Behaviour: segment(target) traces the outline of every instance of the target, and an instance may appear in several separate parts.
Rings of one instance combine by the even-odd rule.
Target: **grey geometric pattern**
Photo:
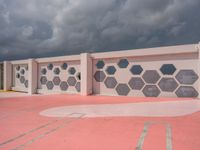
[[[172,92],[178,87],[178,83],[172,78],[169,78],[166,77],[162,78],[158,84],[161,90],[165,92]]]
[[[40,81],[41,84],[44,85],[47,83],[47,79],[46,76],[41,76]]]
[[[17,80],[18,79],[20,78],[20,74],[18,72],[16,75]]]
[[[54,85],[59,85],[61,81],[59,77],[58,78],[57,76],[53,78],[53,81]]]
[[[25,74],[25,70],[23,69],[21,69],[20,72],[23,76]]]
[[[105,78],[106,76],[104,72],[102,71],[96,71],[96,73],[94,75],[95,80],[98,82],[102,82]]]
[[[111,75],[115,74],[116,70],[117,69],[113,66],[108,66],[106,70],[107,74]]]
[[[103,68],[105,64],[103,60],[99,60],[96,65],[96,66],[98,69],[102,69]]]
[[[63,63],[61,66],[62,69],[65,70],[67,69],[68,65],[67,63]]]
[[[118,62],[118,66],[121,68],[127,68],[129,64],[128,60],[126,59],[122,59]]]
[[[60,88],[62,91],[66,91],[68,89],[68,85],[67,82],[63,81],[62,83],[61,81]]]
[[[172,75],[176,70],[175,66],[172,64],[166,64],[162,65],[162,67],[160,69],[161,72],[165,75]]]
[[[71,86],[75,86],[76,82],[77,82],[75,77],[69,77],[67,81],[68,85]]]
[[[81,73],[79,71],[76,76],[77,80],[81,80]]]
[[[54,86],[53,82],[52,81],[48,81],[46,84],[46,86],[48,90],[52,90]]]
[[[134,75],[140,75],[142,73],[143,69],[140,65],[133,65],[130,70],[130,72]]]
[[[79,91],[80,93],[80,82],[77,82],[75,87],[78,93]]]
[[[114,89],[117,84],[117,82],[115,78],[113,77],[107,77],[105,81],[104,82],[104,83],[107,88],[111,88],[112,89],[113,87]]]
[[[123,95],[124,96],[128,95],[129,91],[130,93],[130,88],[125,84],[118,84],[116,88],[116,93],[117,91],[118,95]]]
[[[25,87],[28,88],[28,81],[27,79],[24,83]]]
[[[141,90],[143,87],[145,83],[144,82],[141,78],[137,77],[132,77],[129,81],[128,83],[131,88],[135,90]]]
[[[48,70],[52,70],[53,68],[53,64],[48,64],[47,66]]]
[[[160,94],[160,90],[158,89],[156,85],[146,85],[142,91],[145,96],[148,97],[156,97]]]
[[[60,69],[59,68],[55,68],[54,70],[54,74],[58,75],[60,73]]]
[[[20,82],[23,84],[25,81],[25,77],[23,76],[20,77]]]
[[[160,79],[160,75],[158,74],[156,70],[149,70],[145,71],[146,72],[142,75],[144,76],[142,76],[146,83],[149,83],[154,84]]]
[[[192,84],[196,82],[198,78],[198,75],[192,70],[180,70],[178,74],[176,75],[176,79],[180,82],[178,83],[185,84]]]
[[[20,70],[20,66],[16,66],[16,70],[19,71]]]
[[[74,67],[70,67],[68,71],[70,73],[68,74],[74,75],[76,73],[76,69]]]
[[[198,96],[198,92],[193,88],[195,87],[189,86],[180,86],[176,92],[175,92],[178,97],[197,97]]]
[[[44,76],[47,72],[46,68],[42,68],[41,71],[41,72]]]

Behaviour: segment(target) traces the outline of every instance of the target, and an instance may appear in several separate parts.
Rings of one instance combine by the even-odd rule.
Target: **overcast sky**
[[[200,39],[200,0],[0,0],[0,60],[11,59],[18,59],[35,57],[53,56],[71,54],[78,54],[82,52],[96,52],[116,50],[140,48],[184,44],[197,43]]]

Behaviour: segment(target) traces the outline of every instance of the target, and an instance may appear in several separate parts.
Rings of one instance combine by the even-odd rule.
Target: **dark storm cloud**
[[[30,0],[0,0],[0,60],[9,59],[18,59],[30,57],[37,57],[70,54],[76,54],[81,52],[102,51],[125,49],[168,45],[194,43],[200,41],[200,14],[199,12],[200,0],[107,0],[103,1],[97,0]]]

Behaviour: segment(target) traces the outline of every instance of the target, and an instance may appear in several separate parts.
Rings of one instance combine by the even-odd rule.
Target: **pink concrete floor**
[[[141,149],[144,150],[200,150],[200,112],[198,112],[188,115],[176,117],[142,117],[126,116],[120,117],[116,116],[112,117],[95,117],[91,118],[85,117],[78,113],[70,114],[74,117],[66,117],[58,118],[41,116],[39,113],[44,110],[55,107],[77,105],[100,104],[114,104],[131,103],[167,101],[176,101],[185,100],[189,101],[193,99],[180,99],[158,98],[141,98],[119,97],[94,96],[84,97],[73,95],[48,95],[44,96],[39,96],[4,98],[0,98],[0,149],[8,150],[13,149],[44,150],[42,149],[63,150],[137,150]]]

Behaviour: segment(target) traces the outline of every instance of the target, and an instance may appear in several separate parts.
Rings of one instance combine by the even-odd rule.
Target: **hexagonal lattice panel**
[[[74,67],[70,67],[68,71],[70,73],[68,74],[74,75],[76,73],[76,69]]]
[[[80,82],[77,82],[75,87],[78,93],[79,91],[80,93]]]
[[[158,74],[156,70],[149,70],[145,71],[146,72],[142,75],[144,76],[142,76],[146,83],[149,83],[154,84],[160,79],[160,75]]]
[[[58,67],[54,69],[54,74],[58,75],[59,73],[60,75],[60,69]]]
[[[23,76],[25,74],[25,70],[23,69],[21,69],[20,72]]]
[[[107,77],[105,81],[104,82],[104,83],[107,88],[111,88],[112,89],[113,87],[114,89],[117,84],[117,82],[115,78],[113,77]]]
[[[68,64],[67,63],[63,63],[61,66],[62,69],[65,70],[68,68]]]
[[[48,70],[52,70],[53,68],[53,64],[48,64],[47,66]]]
[[[160,90],[158,89],[156,85],[146,85],[143,90],[144,91],[142,91],[145,96],[148,97],[156,97],[160,94]]]
[[[67,81],[68,85],[71,86],[75,86],[76,82],[77,82],[75,77],[69,77]]]
[[[25,78],[26,77],[22,76],[20,78],[20,83],[24,84],[23,83],[25,82]]]
[[[43,75],[40,79],[40,83],[43,85],[45,85],[47,82],[47,78],[44,76]]]
[[[52,81],[48,81],[46,84],[48,90],[52,90],[54,86]]]
[[[172,64],[166,64],[162,65],[162,67],[160,69],[161,72],[165,75],[172,75],[176,70],[175,66]]]
[[[19,71],[20,70],[20,66],[16,66],[16,70]]]
[[[121,59],[118,63],[119,68],[127,68],[129,64],[128,60],[126,59]]]
[[[104,61],[103,60],[99,60],[96,64],[96,66],[98,69],[102,69],[105,65]]]
[[[180,86],[176,92],[175,92],[178,97],[197,97],[198,96],[198,92],[192,87],[188,86],[181,86],[181,88]]]
[[[178,83],[172,78],[162,78],[159,83],[160,84],[158,84],[161,90],[167,92],[172,92],[178,87]]]
[[[94,75],[95,80],[98,82],[102,82],[105,78],[106,76],[104,72],[102,71],[96,71],[96,73]]]
[[[20,78],[20,74],[18,72],[16,75],[17,80],[18,79]]]
[[[142,73],[143,69],[140,65],[133,65],[130,70],[130,72],[134,75],[140,75]]]
[[[115,74],[116,70],[117,69],[113,66],[108,66],[106,70],[107,74],[111,75]]]
[[[144,82],[141,78],[137,77],[132,77],[128,83],[131,88],[135,90],[141,90],[143,87],[145,83]]]
[[[63,81],[62,83],[61,81],[60,88],[62,91],[66,91],[68,89],[68,85],[67,82]]]
[[[25,87],[28,88],[28,81],[27,79],[24,83]]]
[[[178,83],[185,84],[192,84],[196,82],[198,78],[198,75],[192,70],[180,70],[178,74],[176,75],[176,79],[180,82]]]
[[[59,85],[61,81],[59,77],[54,77],[53,80],[54,85]]]
[[[79,71],[76,76],[77,80],[81,80],[81,73]]]
[[[129,91],[130,93],[130,88],[125,84],[118,84],[116,88],[116,90],[119,96],[120,95],[124,95],[124,96],[128,95]]]
[[[46,68],[42,68],[41,71],[41,72],[44,76],[47,72]]]

